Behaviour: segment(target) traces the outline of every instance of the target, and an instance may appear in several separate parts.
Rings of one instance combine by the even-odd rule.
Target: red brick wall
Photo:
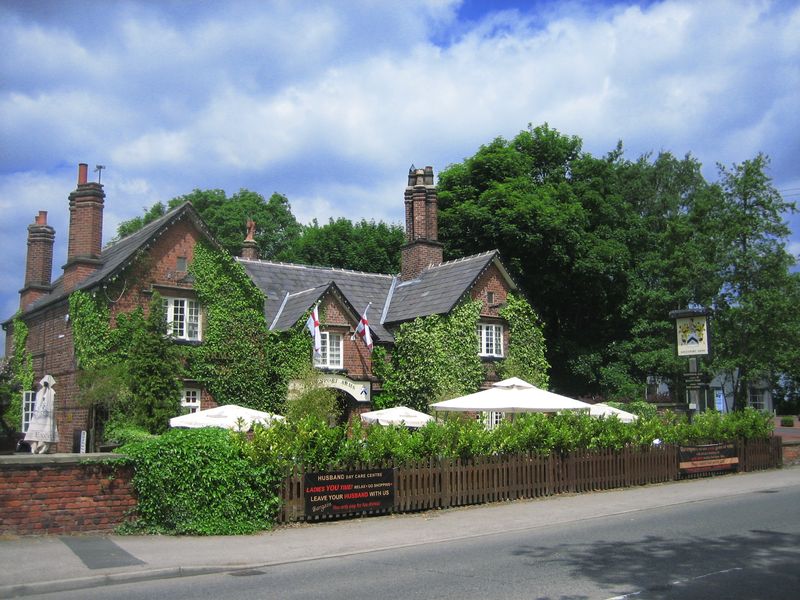
[[[105,464],[79,464],[84,455],[68,462],[41,464],[42,459],[33,456],[6,458],[0,464],[0,533],[18,535],[41,534],[61,534],[81,532],[109,532],[125,521],[129,513],[137,504],[131,483],[132,471],[127,467],[116,467]]]
[[[783,441],[783,466],[794,465],[800,465],[800,441]]]
[[[195,244],[203,237],[188,219],[184,219],[171,226],[166,233],[159,237],[149,249],[146,258],[131,267],[127,275],[119,279],[117,285],[119,297],[117,298],[113,289],[107,294],[115,300],[111,307],[113,317],[122,312],[129,312],[139,306],[149,307],[153,285],[162,296],[185,297],[193,297],[192,284],[181,280],[186,276],[186,272],[177,271],[177,257],[185,257],[187,265],[191,264]]]

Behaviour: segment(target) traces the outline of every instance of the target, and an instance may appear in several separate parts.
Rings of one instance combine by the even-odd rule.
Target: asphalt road
[[[772,489],[766,488],[736,495],[691,501],[608,516],[584,518],[577,514],[574,520],[438,541],[423,540],[413,545],[206,575],[145,581],[31,597],[69,599],[144,598],[229,599],[273,598],[285,600],[317,598],[345,598],[349,600],[390,600],[396,598],[479,599],[655,599],[768,599],[797,597],[800,586],[800,484]],[[475,510],[475,519],[490,516],[490,512]]]

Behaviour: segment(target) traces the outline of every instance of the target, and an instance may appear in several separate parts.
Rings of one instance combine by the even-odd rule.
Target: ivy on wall
[[[509,294],[505,306],[501,308],[499,314],[509,323],[509,344],[507,357],[498,364],[498,372],[502,378],[517,377],[546,390],[549,382],[548,372],[549,364],[545,357],[545,342],[539,317],[527,301],[513,294]]]
[[[32,357],[26,346],[29,333],[29,329],[18,313],[13,320],[14,371],[16,383],[20,385],[23,390],[32,390],[34,383],[34,374]]]
[[[107,304],[91,294],[80,290],[72,293],[69,297],[69,310],[77,367],[84,369],[89,369],[98,367],[112,360],[112,336],[110,324],[110,312]]]
[[[29,333],[29,329],[18,313],[14,317],[12,322],[13,342],[13,355],[10,363],[13,387],[25,391],[33,390],[34,382],[34,374],[32,357],[26,346]],[[11,393],[8,407],[3,416],[5,422],[17,427],[22,421],[22,395],[15,392]]]
[[[480,301],[471,301],[460,305],[447,316],[433,315],[402,324],[395,334],[395,346],[389,363],[382,359],[381,353],[373,357],[373,362],[384,377],[384,393],[379,403],[383,406],[403,405],[427,412],[429,403],[458,395],[476,391],[483,381],[484,373],[480,359],[476,333],[481,305]]]
[[[218,405],[233,403],[260,410],[280,412],[283,407],[289,380],[311,356],[311,342],[300,323],[287,333],[270,332],[263,313],[264,296],[249,278],[242,267],[232,257],[200,242],[195,248],[194,257],[189,269],[195,279],[195,290],[204,309],[206,318],[202,344],[190,350],[188,358],[189,375],[201,383],[214,397]]]

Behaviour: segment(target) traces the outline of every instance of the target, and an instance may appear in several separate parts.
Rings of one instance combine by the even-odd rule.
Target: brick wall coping
[[[782,442],[783,447],[784,446],[800,446],[800,439],[786,439],[784,438]]]
[[[98,463],[113,460],[125,459],[125,455],[113,453],[94,453],[76,454],[72,453],[42,454],[26,454],[0,455],[0,467],[8,465],[23,466],[45,466],[57,464],[71,464],[78,465],[84,463]]]

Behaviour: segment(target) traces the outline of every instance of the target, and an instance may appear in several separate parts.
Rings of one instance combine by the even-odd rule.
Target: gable
[[[75,290],[87,291],[107,285],[113,282],[145,252],[160,244],[163,245],[164,237],[168,232],[177,228],[190,228],[196,233],[191,240],[192,247],[199,239],[204,239],[219,247],[205,224],[190,203],[186,202],[130,235],[122,239],[105,246],[101,253],[101,266],[94,272],[76,286]],[[32,304],[25,314],[33,313],[68,297],[69,293],[64,290],[63,275],[53,282],[52,291]],[[162,274],[169,283],[169,275],[166,271]]]

